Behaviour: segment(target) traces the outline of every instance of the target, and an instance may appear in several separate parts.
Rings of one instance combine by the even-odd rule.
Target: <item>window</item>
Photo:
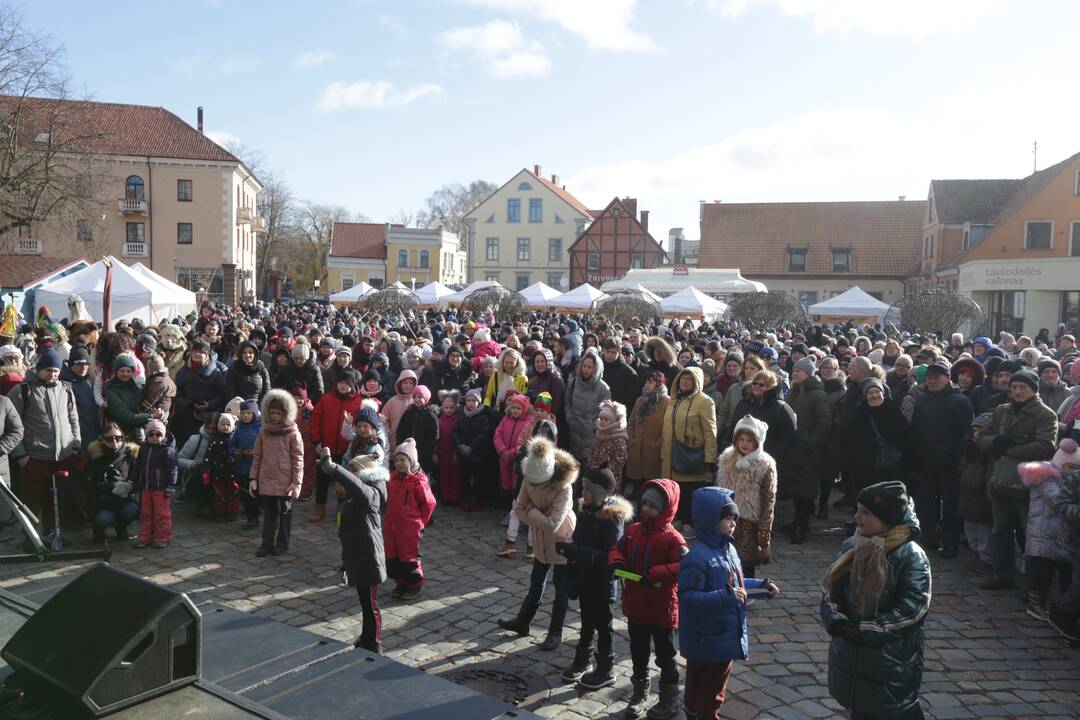
[[[520,191],[531,191],[532,187],[530,183],[527,182],[523,182],[519,184],[517,189]]]
[[[178,244],[192,244],[193,240],[193,231],[191,223],[177,223],[177,240]]]
[[[815,291],[800,291],[798,294],[798,299],[801,304],[806,307],[817,303],[818,299],[818,293]]]
[[[850,251],[846,249],[833,249],[832,254],[832,272],[849,272],[849,267]]]
[[[529,287],[530,283],[530,273],[516,273],[516,290],[519,291],[523,290]]]
[[[576,235],[574,236],[579,237],[584,232],[586,225],[586,220],[576,220],[575,222],[576,230],[575,228]]]
[[[419,268],[430,268],[430,254],[428,250],[421,250],[419,253]]]
[[[129,243],[143,243],[145,239],[145,223],[126,223],[126,241]]]
[[[398,251],[398,268],[404,268],[408,267],[408,251],[403,249]]]
[[[971,242],[970,241],[970,231],[965,229],[963,232],[962,243],[962,249],[966,249],[970,247]]]
[[[223,276],[220,268],[203,268],[177,267],[176,272],[176,283],[193,292],[202,287],[210,300],[219,301],[223,299]]]
[[[548,262],[555,263],[561,262],[562,256],[562,238],[549,238],[549,243]]]
[[[125,184],[125,199],[131,201],[141,201],[145,199],[144,192],[144,184],[142,178],[136,175],[128,177]]]
[[[869,291],[868,294],[875,299],[881,301],[883,300],[883,295],[882,291]]]
[[[517,262],[529,262],[531,255],[531,242],[529,238],[517,238]]]
[[[341,290],[344,291],[350,289],[355,284],[353,275],[345,275],[343,274],[341,278]]]
[[[1031,250],[1048,250],[1052,248],[1053,226],[1053,221],[1027,221],[1025,224],[1025,239],[1024,248]]]
[[[529,223],[538,223],[542,222],[542,199],[538,198],[533,198],[529,200]]]
[[[189,179],[177,179],[177,200],[183,202],[191,202],[193,198],[193,181]]]
[[[630,260],[630,269],[642,269],[644,266],[644,257],[643,253],[631,253]]]
[[[1078,170],[1076,174],[1076,181],[1074,190],[1076,195],[1080,195],[1080,170]]]
[[[1074,257],[1080,257],[1080,221],[1073,221],[1071,224],[1071,233],[1070,254]]]
[[[383,287],[385,280],[382,276],[374,275],[369,275],[367,282],[374,288],[378,289]]]
[[[91,241],[93,237],[92,227],[87,219],[79,219],[77,222],[77,239],[80,241]]]
[[[486,240],[485,257],[486,261],[498,261],[499,257],[499,240],[495,237],[488,237]]]
[[[565,221],[556,213],[554,216],[554,223],[557,224],[564,224]]]
[[[489,273],[485,273],[485,281],[489,281],[500,282],[500,274],[497,272],[493,272]]]
[[[807,252],[806,249],[788,249],[788,258],[789,272],[806,272],[806,267]]]
[[[600,268],[600,253],[596,252],[587,253],[587,269],[593,271],[598,271]]]
[[[935,235],[931,233],[929,240],[929,257],[932,258],[934,257],[935,239]]]
[[[520,199],[507,199],[507,222],[514,223],[520,222]]]
[[[560,273],[548,273],[546,283],[549,286],[553,288],[559,288],[562,282],[563,275]]]

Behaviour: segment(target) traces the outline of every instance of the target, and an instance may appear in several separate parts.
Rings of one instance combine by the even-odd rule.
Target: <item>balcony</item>
[[[251,230],[254,232],[259,232],[261,233],[266,231],[266,222],[264,217],[259,216],[255,216],[252,220],[252,225]]]
[[[137,242],[125,241],[123,251],[123,257],[148,257],[148,248],[146,242]]]
[[[145,215],[147,212],[147,202],[144,200],[136,200],[122,199],[118,201],[118,209],[121,214],[128,214]]]
[[[237,210],[237,224],[244,224],[252,222],[254,215],[252,208],[246,207],[239,207]]]
[[[39,255],[43,253],[43,241],[39,239],[17,238],[13,250],[14,254],[27,255]]]

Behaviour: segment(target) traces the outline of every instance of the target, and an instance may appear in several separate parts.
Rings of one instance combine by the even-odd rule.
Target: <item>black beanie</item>
[[[909,504],[909,500],[904,483],[897,481],[889,481],[871,485],[860,491],[857,497],[857,501],[891,528],[901,524]]]
[[[593,496],[595,502],[601,502],[608,496],[614,493],[616,488],[616,482],[613,474],[607,467],[599,468],[594,467],[586,470],[583,475],[583,484],[586,489],[589,489]]]
[[[1025,383],[1037,393],[1039,389],[1039,378],[1033,370],[1026,368],[1014,373],[1010,378],[1009,382],[1010,386],[1014,383],[1019,382]]]

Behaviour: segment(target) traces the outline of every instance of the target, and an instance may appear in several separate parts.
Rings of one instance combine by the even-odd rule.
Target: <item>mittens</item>
[[[111,493],[122,498],[126,498],[131,494],[133,487],[132,483],[121,480],[115,482]]]

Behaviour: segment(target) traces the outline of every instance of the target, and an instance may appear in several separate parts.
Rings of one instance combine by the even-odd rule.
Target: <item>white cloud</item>
[[[790,17],[810,17],[815,31],[821,35],[836,34],[844,37],[854,31],[889,37],[908,37],[919,39],[935,35],[963,32],[983,18],[996,15],[1003,7],[1003,0],[901,0],[697,0],[704,4],[718,9],[726,15],[736,17],[755,7],[773,7]]]
[[[223,60],[220,66],[221,72],[229,74],[248,72],[255,70],[262,62],[257,58],[249,57],[228,57]]]
[[[468,53],[483,62],[492,76],[502,78],[525,75],[546,75],[550,70],[551,62],[538,42],[525,38],[518,23],[502,20],[494,20],[483,25],[453,29],[443,32],[440,37],[444,47],[452,51]]]
[[[655,43],[647,33],[633,30],[634,12],[637,0],[466,0],[468,3],[511,14],[530,16],[559,25],[565,30],[582,37],[592,49],[618,51],[649,51],[655,49]]]
[[[233,144],[237,145],[241,144],[239,137],[227,131],[222,131],[209,131],[205,133],[212,141],[223,147]]]
[[[292,64],[294,69],[311,69],[320,67],[330,62],[335,58],[333,52],[322,50],[312,50],[301,53],[295,57]]]
[[[358,81],[351,83],[338,81],[330,84],[322,93],[317,104],[317,109],[321,112],[331,112],[349,108],[380,109],[404,106],[425,97],[445,94],[444,88],[436,84],[422,84],[399,90],[391,81]]]

